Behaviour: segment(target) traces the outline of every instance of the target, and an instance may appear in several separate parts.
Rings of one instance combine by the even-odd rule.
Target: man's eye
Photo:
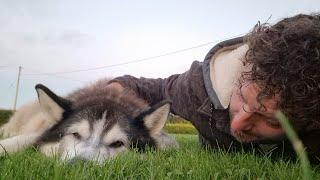
[[[81,135],[79,133],[75,132],[71,134],[77,139],[81,139]]]
[[[116,148],[123,146],[125,144],[121,141],[116,141],[112,143],[109,145],[109,147]]]
[[[266,121],[267,125],[268,125],[273,128],[281,128],[281,126],[279,122],[273,119],[267,119]]]
[[[262,119],[263,119],[263,120],[269,127],[276,128],[281,128],[281,126],[278,120],[274,119],[276,118],[267,117],[259,113],[255,113]]]

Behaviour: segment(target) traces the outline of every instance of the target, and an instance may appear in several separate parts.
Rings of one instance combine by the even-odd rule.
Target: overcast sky
[[[169,0],[153,1],[131,0],[123,1],[93,0],[87,1],[69,0],[0,0],[0,108],[12,108],[14,99],[18,70],[18,66],[22,66],[22,71],[18,106],[36,98],[35,84],[43,83],[59,95],[65,95],[89,82],[105,77],[114,77],[129,74],[139,77],[164,77],[186,71],[194,60],[202,61],[209,49],[217,42],[248,33],[258,21],[265,22],[271,16],[268,22],[273,23],[285,17],[301,13],[320,12],[320,0],[253,0],[247,1],[227,0],[219,1]],[[72,73],[58,73],[93,68],[102,66],[110,66],[102,69]],[[167,54],[168,55],[119,66],[112,65],[124,63]],[[169,53],[195,47],[201,45],[200,47],[172,54]],[[42,73],[54,73],[48,75]]]

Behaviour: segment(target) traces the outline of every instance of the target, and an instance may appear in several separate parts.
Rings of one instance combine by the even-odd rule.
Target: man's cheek
[[[229,116],[231,121],[232,121],[236,114],[239,113],[240,109],[241,111],[242,105],[239,103],[235,102],[232,104],[230,104],[229,109]]]
[[[263,128],[262,126],[259,131],[262,133],[261,136],[267,138],[272,138],[282,136],[284,136],[284,132],[282,128],[274,128],[270,127],[266,124]]]
[[[244,104],[241,100],[239,96],[238,96],[236,92],[235,94],[233,94],[230,100],[230,110],[233,114],[240,111],[240,110]]]

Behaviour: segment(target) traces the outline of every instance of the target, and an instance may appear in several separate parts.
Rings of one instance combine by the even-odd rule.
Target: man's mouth
[[[236,131],[231,133],[233,137],[234,136],[238,141],[242,142],[247,143],[255,141],[259,139],[259,137],[251,134],[240,132]]]

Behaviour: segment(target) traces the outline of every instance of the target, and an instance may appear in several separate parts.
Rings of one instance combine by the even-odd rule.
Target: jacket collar
[[[209,98],[215,109],[225,109],[229,106],[230,98],[233,89],[237,84],[242,72],[245,71],[245,67],[242,61],[248,49],[248,45],[244,44],[243,37],[232,39],[219,43],[210,50],[206,56],[202,66],[204,82],[206,90],[208,94]]]

